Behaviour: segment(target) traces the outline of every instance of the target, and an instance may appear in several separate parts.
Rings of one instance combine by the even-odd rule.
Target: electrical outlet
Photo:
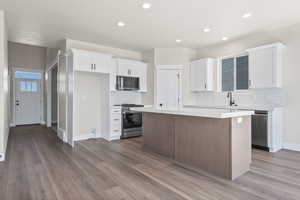
[[[92,128],[90,132],[93,134],[96,134],[96,128]]]

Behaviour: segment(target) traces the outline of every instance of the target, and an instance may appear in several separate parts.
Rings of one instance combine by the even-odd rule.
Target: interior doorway
[[[20,69],[14,70],[13,79],[13,98],[14,102],[13,111],[14,125],[21,125],[38,124],[42,123],[43,107],[42,109],[43,102],[42,77],[42,72],[34,71],[28,71]]]
[[[52,68],[51,73],[51,126],[57,133],[58,124],[57,126],[58,110],[58,100],[57,83],[57,75],[58,69],[57,64]]]

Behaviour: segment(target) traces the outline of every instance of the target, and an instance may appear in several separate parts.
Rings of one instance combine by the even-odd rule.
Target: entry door
[[[40,91],[41,91],[40,84],[40,80],[38,79],[16,79],[15,82],[16,82],[15,87],[15,101],[16,125],[35,124],[40,123],[41,119],[41,98]]]
[[[181,104],[181,71],[179,70],[175,70],[161,69],[157,71],[157,107],[160,108],[167,110],[175,110],[179,108]]]

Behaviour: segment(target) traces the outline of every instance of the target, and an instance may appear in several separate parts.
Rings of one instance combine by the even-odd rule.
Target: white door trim
[[[16,83],[15,72],[18,71],[28,72],[37,73],[41,73],[42,75],[42,77],[40,81],[40,96],[41,102],[40,107],[41,105],[40,112],[41,117],[40,124],[45,124],[44,117],[44,78],[44,71],[40,69],[25,68],[19,67],[13,67],[11,68],[12,74],[11,72],[12,85],[11,90],[12,88],[12,99],[11,103],[12,111],[12,119],[11,126],[16,126],[16,108],[15,110],[16,94],[15,87]]]
[[[58,71],[59,68],[58,63],[57,61],[46,73],[45,75],[46,79],[46,89],[47,109],[46,124],[49,129],[52,125],[52,71],[56,66]],[[58,117],[59,112],[59,108],[57,104],[57,123],[59,122]],[[58,101],[58,96],[57,98],[57,103]]]

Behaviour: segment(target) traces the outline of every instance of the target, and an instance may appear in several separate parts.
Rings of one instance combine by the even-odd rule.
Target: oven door
[[[123,111],[123,130],[128,130],[133,129],[142,128],[142,112],[129,111],[125,111],[124,113]]]

